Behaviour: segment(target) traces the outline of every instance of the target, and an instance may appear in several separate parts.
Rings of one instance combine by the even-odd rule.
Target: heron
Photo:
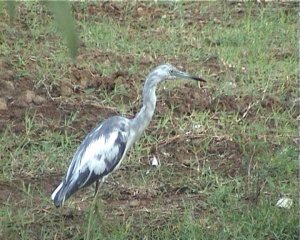
[[[158,84],[166,80],[183,79],[187,79],[205,82],[204,78],[194,76],[180,70],[168,63],[157,66],[149,73],[146,79],[143,90],[143,105],[139,112],[131,119],[121,116],[113,116],[105,120],[91,131],[84,139],[74,154],[66,174],[62,181],[54,191],[51,196],[55,206],[62,206],[66,200],[78,190],[96,183],[95,192],[95,196],[98,191],[99,184],[104,182],[107,177],[114,171],[118,169],[128,151],[132,146],[140,137],[149,124],[154,114],[156,103],[156,89]]]

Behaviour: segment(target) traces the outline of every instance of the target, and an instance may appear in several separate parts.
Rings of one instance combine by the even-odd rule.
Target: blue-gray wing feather
[[[78,177],[78,182],[79,188],[85,187],[100,179],[101,179],[105,176],[114,171],[115,167],[117,166],[119,162],[122,158],[125,152],[126,146],[127,141],[121,133],[118,133],[118,137],[116,138],[115,143],[118,147],[118,153],[112,158],[110,158],[106,156],[103,157],[105,164],[105,170],[100,174],[96,174],[94,171],[87,168],[83,171],[81,171]],[[101,153],[96,157],[98,158],[99,162],[102,157]]]
[[[60,205],[68,198],[79,189],[88,186],[94,182],[103,178],[113,171],[123,158],[128,148],[128,139],[130,134],[129,123],[128,119],[116,116],[106,120],[100,125],[92,130],[86,137],[78,148],[74,155],[71,163],[69,167],[65,178],[61,185],[55,191],[52,196],[55,204]]]

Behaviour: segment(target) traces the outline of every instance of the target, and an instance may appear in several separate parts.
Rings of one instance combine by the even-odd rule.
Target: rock
[[[142,16],[144,13],[144,9],[142,7],[138,7],[137,10],[137,12],[138,16]]]
[[[0,98],[0,111],[3,111],[9,109],[7,107],[7,103],[5,98]]]
[[[68,79],[64,79],[61,81],[60,88],[60,92],[61,96],[71,96],[73,92],[72,86]]]
[[[4,85],[5,85],[7,91],[14,91],[15,89],[15,88],[12,82],[10,81],[4,81]]]
[[[13,83],[11,81],[7,81],[3,80],[4,81],[0,81],[0,96],[4,96],[8,97],[12,96],[15,89]]]
[[[45,98],[39,95],[37,95],[33,98],[33,102],[38,105],[43,103],[47,100]]]
[[[29,103],[33,102],[33,100],[36,96],[34,92],[30,90],[26,90],[24,97],[24,101],[29,104]]]
[[[14,104],[17,106],[22,107],[27,107],[31,102],[32,104],[33,100],[36,96],[34,92],[30,90],[26,90],[24,94],[23,94],[19,97],[18,98],[15,102]]]
[[[136,207],[140,205],[140,201],[135,199],[131,201],[130,201],[129,205],[131,206],[129,207]]]

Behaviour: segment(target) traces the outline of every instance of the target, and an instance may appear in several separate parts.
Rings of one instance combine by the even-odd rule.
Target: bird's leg
[[[96,182],[94,197],[94,199],[92,205],[94,209],[94,212],[96,212],[100,213],[100,210],[98,205],[97,198],[99,186],[101,187],[103,182],[101,180],[101,183],[98,179]]]
[[[97,180],[96,183],[95,190],[94,197],[96,197],[98,191],[99,185],[99,180]]]

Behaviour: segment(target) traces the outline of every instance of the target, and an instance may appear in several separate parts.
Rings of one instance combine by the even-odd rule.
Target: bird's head
[[[203,78],[194,76],[187,73],[179,70],[175,67],[170,64],[162,64],[164,65],[160,65],[153,70],[149,75],[154,81],[156,84],[160,82],[165,80],[180,79],[187,79],[205,82],[205,81]]]

